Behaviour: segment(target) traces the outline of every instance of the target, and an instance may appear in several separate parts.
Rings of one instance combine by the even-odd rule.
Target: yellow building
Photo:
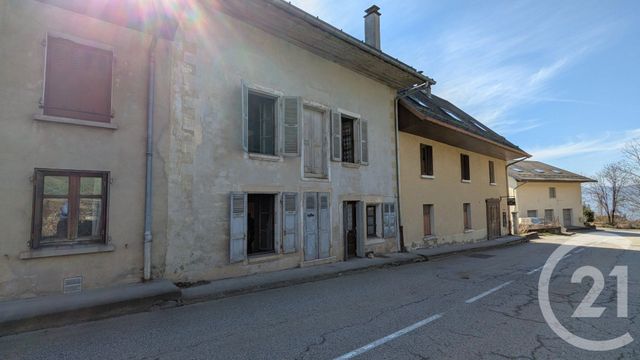
[[[515,197],[517,203],[512,211],[512,218],[517,219],[519,223],[529,223],[535,218],[547,224],[554,224],[566,228],[579,227],[583,226],[584,220],[582,213],[582,197],[581,184],[587,182],[595,182],[595,180],[537,161],[524,161],[509,167],[509,187],[510,195]]]
[[[404,245],[408,250],[458,243],[469,243],[495,238],[509,234],[509,212],[506,199],[508,195],[506,167],[508,161],[529,156],[528,154],[449,102],[432,94],[429,88],[403,97],[399,100],[398,112],[400,173],[400,217]]]

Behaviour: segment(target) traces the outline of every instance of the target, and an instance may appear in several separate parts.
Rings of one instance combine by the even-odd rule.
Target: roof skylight
[[[542,169],[537,168],[533,170],[537,173],[544,173],[546,172]]]
[[[555,169],[554,169],[551,171],[557,174],[562,174],[562,171]]]
[[[473,124],[481,130],[486,132],[487,130],[487,128],[483,126],[483,125],[478,122],[475,122],[474,120]]]
[[[512,169],[517,172],[522,172],[524,171],[520,168],[514,167]]]
[[[410,98],[410,99],[420,105],[426,108],[430,108],[427,104],[418,98],[412,95],[408,97]]]
[[[445,108],[441,107],[439,108],[446,113],[448,115],[456,120],[460,122],[463,122],[460,117],[455,114],[449,110]]]

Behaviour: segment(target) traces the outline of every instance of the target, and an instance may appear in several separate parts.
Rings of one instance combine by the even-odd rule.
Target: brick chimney
[[[380,19],[381,13],[379,12],[380,8],[376,5],[372,5],[372,6],[365,10],[366,15],[364,16],[365,22],[365,43],[379,50],[381,49],[380,42]]]

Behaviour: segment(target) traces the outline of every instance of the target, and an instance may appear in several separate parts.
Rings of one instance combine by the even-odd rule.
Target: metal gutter
[[[413,92],[418,91],[425,86],[429,87],[432,84],[428,81],[410,88],[399,91],[398,92],[394,99],[394,109],[395,131],[396,164],[396,176],[397,198],[397,213],[398,225],[397,244],[399,252],[406,252],[406,249],[404,245],[403,228],[402,223],[400,199],[401,188],[400,173],[399,135],[398,108],[400,98],[402,98],[411,95]]]
[[[155,97],[155,79],[156,61],[155,52],[157,41],[157,37],[153,36],[149,49],[148,84],[147,117],[146,160],[145,193],[145,208],[144,231],[144,263],[143,278],[146,282],[151,279],[151,247],[153,239],[152,234],[152,196],[153,174],[153,130]]]

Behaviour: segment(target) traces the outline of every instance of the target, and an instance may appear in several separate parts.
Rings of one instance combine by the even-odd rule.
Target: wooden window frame
[[[114,97],[114,77],[115,71],[116,55],[114,47],[106,44],[62,33],[49,31],[45,34],[44,41],[44,51],[43,80],[40,104],[42,119],[62,123],[66,123],[80,125],[89,125],[96,124],[95,126],[115,129],[115,125],[113,125],[114,111],[113,101]],[[49,63],[48,55],[50,43],[48,39],[53,38],[69,41],[81,46],[112,53],[111,54],[111,63],[109,87],[109,100],[108,98],[109,106],[108,114],[97,114],[105,117],[105,121],[69,116],[64,116],[47,114],[47,99],[46,95],[47,91],[48,81],[47,82]],[[70,113],[74,110],[68,110]]]
[[[84,244],[107,244],[107,239],[108,219],[109,179],[110,173],[106,171],[92,171],[60,169],[47,169],[35,168],[34,173],[33,202],[32,211],[32,223],[31,248],[36,249],[44,247],[54,246]],[[67,241],[54,241],[44,244],[42,242],[42,220],[43,202],[45,198],[57,198],[68,199],[69,213],[67,223]],[[100,236],[91,239],[77,237],[77,230],[79,218],[79,207],[81,198],[92,198],[101,199],[102,203],[101,213]],[[57,176],[69,178],[69,186],[67,195],[44,195],[44,180],[45,176]],[[102,179],[101,195],[80,195],[80,177],[98,177]]]
[[[463,225],[464,231],[468,231],[473,229],[472,227],[472,223],[471,204],[469,203],[463,203]]]
[[[282,116],[281,103],[283,100],[283,95],[275,92],[268,92],[264,90],[257,89],[253,87],[249,87],[247,97],[248,105],[251,97],[254,96],[273,101],[273,107],[274,111],[273,116],[273,153],[269,153],[263,152],[263,136],[260,136],[258,140],[261,148],[259,151],[252,151],[248,133],[246,134],[247,138],[248,153],[261,156],[274,157],[279,157],[281,154],[280,147],[281,135],[279,130]],[[250,107],[247,105],[248,117],[248,129],[251,122],[250,115]],[[261,128],[263,119],[259,119]]]
[[[495,172],[495,165],[493,161],[491,160],[488,161],[489,171],[489,181],[490,185],[496,185]]]
[[[433,165],[433,150],[432,145],[420,144],[420,154],[421,172],[421,176],[431,178],[434,176]]]
[[[426,236],[433,236],[434,234],[434,208],[433,204],[423,204],[423,235]],[[427,219],[429,220],[428,224],[429,226],[427,228]],[[427,214],[427,208],[428,210],[428,217]]]
[[[348,115],[341,113],[341,161],[344,163],[357,165],[359,162],[357,158],[357,153],[356,149],[358,138],[356,131],[358,123],[357,122],[358,119]],[[346,159],[345,144],[345,134],[344,130],[345,126],[345,121],[349,121],[351,124],[350,129],[351,133],[349,137],[351,140],[351,159]]]
[[[377,230],[378,223],[377,222],[377,216],[378,216],[377,212],[377,208],[378,206],[374,204],[369,204],[365,206],[366,222],[366,233],[367,237],[378,237]],[[369,220],[371,217],[369,214],[369,208],[373,208],[373,233],[369,232]]]
[[[549,187],[548,193],[549,191],[549,197],[550,199],[554,199],[557,198],[557,192],[556,187]]]
[[[468,154],[460,154],[461,176],[461,181],[464,182],[470,182],[471,180],[470,167],[470,158]]]

